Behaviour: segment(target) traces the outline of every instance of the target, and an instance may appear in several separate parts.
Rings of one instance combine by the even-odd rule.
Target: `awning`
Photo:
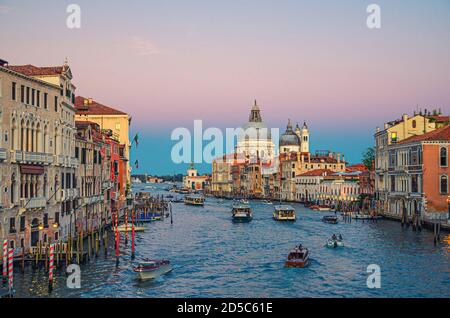
[[[20,165],[20,170],[21,174],[30,174],[39,175],[44,173],[44,166],[36,165]]]

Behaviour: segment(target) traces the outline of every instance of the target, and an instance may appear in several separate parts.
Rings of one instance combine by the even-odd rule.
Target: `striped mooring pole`
[[[50,246],[49,263],[49,285],[51,286],[53,282],[53,278],[54,260],[54,249],[55,245],[53,242]]]
[[[8,249],[7,245],[8,241],[6,240],[4,240],[3,245],[3,252],[2,256],[3,262],[3,271],[2,269],[3,278],[5,281],[6,283],[7,273],[7,268],[8,270],[7,261]]]
[[[135,227],[134,223],[135,219],[135,212],[134,208],[131,212],[131,219],[132,225],[131,223],[132,229],[132,241],[131,252],[132,250],[131,258],[134,259],[135,257]]]
[[[8,282],[9,292],[12,297],[13,291],[13,253],[14,249],[12,248],[10,248],[8,252]]]

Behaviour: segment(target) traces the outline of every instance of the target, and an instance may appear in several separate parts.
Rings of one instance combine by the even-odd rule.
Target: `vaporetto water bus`
[[[296,219],[295,210],[292,206],[288,205],[276,205],[274,208],[273,217],[275,220],[280,221],[295,221]]]
[[[203,196],[197,195],[186,195],[184,199],[184,203],[187,205],[199,206],[203,206],[205,201],[205,199]]]
[[[249,222],[253,219],[251,207],[249,205],[241,204],[233,206],[232,211],[233,222]]]

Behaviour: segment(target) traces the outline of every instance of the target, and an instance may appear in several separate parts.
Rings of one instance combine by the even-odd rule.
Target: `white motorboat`
[[[327,247],[332,248],[343,247],[344,245],[342,238],[328,238],[326,244]]]
[[[169,260],[147,260],[142,262],[137,266],[133,268],[133,271],[137,273],[140,280],[145,280],[154,279],[159,277],[172,271],[172,268]]]

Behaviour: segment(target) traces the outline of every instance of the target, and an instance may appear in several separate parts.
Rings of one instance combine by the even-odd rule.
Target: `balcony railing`
[[[102,189],[104,189],[102,190],[109,189],[113,188],[114,184],[112,181],[103,181],[102,184]]]
[[[0,160],[6,160],[6,149],[4,148],[0,148]]]
[[[22,198],[21,201],[21,207],[25,209],[34,209],[45,208],[46,206],[47,201],[45,197],[36,197],[32,198]]]
[[[94,204],[100,202],[102,202],[104,197],[102,196],[104,195],[96,195],[98,196],[84,197],[83,199],[83,203],[86,205]]]
[[[46,165],[51,164],[53,161],[53,156],[50,154],[36,152],[32,152],[22,151],[16,150],[14,156],[15,161],[21,163],[43,164]]]
[[[80,195],[77,194],[79,193],[77,188],[72,188],[74,189],[63,189],[62,192],[62,198],[60,198],[64,201],[65,200],[71,200],[76,198]]]

